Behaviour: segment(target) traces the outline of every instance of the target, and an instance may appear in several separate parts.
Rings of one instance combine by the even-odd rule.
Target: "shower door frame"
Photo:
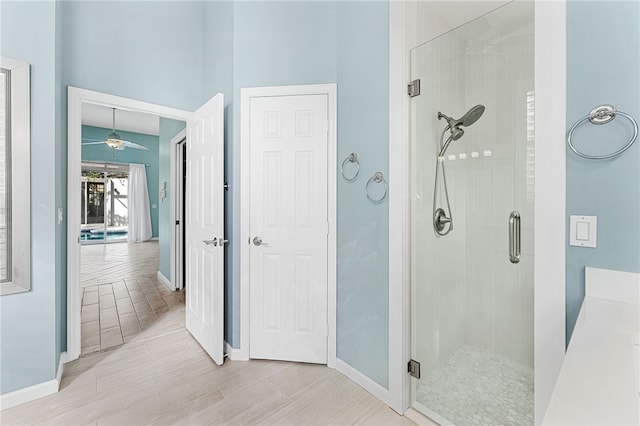
[[[535,1],[535,45],[536,137],[535,162],[538,172],[535,177],[534,276],[534,302],[535,424],[541,423],[565,354],[565,295],[566,173],[565,122],[566,100],[566,1]],[[398,412],[411,414],[411,378],[406,371],[411,352],[410,244],[411,233],[410,226],[411,203],[410,192],[410,105],[406,90],[410,77],[410,50],[427,40],[419,40],[416,15],[417,2],[393,2],[389,3],[389,141],[389,245],[395,248],[389,252],[389,392],[385,402]]]

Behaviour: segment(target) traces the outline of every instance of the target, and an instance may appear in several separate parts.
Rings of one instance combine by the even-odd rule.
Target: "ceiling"
[[[139,112],[120,109],[116,109],[116,130],[126,131],[145,134],[159,136],[159,116]],[[112,108],[91,104],[82,103],[82,124],[92,126],[112,129]]]

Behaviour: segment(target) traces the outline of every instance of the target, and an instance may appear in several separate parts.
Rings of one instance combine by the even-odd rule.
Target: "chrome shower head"
[[[441,150],[439,156],[443,155],[451,142],[459,139],[464,135],[464,131],[461,126],[467,127],[473,124],[481,117],[485,110],[485,106],[480,104],[473,107],[459,119],[454,119],[445,115],[438,111],[438,119],[444,118],[447,122],[447,127],[445,130],[449,129],[451,134],[447,141],[443,145]]]
[[[471,108],[464,116],[459,119],[460,125],[467,127],[475,123],[483,114],[485,110],[485,106],[480,104]]]
[[[449,127],[452,131],[452,136],[455,129],[459,129],[460,126],[464,126],[467,127],[473,124],[481,117],[485,110],[484,106],[479,104],[471,108],[468,112],[458,119],[454,119],[445,115],[438,111],[438,119],[444,118],[447,122]],[[454,140],[460,139],[461,135],[457,138],[454,138]]]

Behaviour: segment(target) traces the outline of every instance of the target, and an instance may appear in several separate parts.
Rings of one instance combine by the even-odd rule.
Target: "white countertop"
[[[640,289],[640,275],[632,274],[623,286],[623,292],[616,285],[616,279],[606,279],[591,289],[587,286],[587,293],[580,311],[573,334],[544,419],[543,424],[558,425],[640,425],[640,397],[638,393],[638,366],[633,364],[640,351],[640,308],[637,294]],[[596,270],[599,278],[607,278],[606,273],[601,277],[601,270]]]

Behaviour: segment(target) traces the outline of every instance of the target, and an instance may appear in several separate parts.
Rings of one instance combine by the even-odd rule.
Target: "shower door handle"
[[[510,214],[509,221],[509,259],[511,263],[519,263],[520,259],[521,251],[521,228],[520,215],[518,211],[514,211]]]

